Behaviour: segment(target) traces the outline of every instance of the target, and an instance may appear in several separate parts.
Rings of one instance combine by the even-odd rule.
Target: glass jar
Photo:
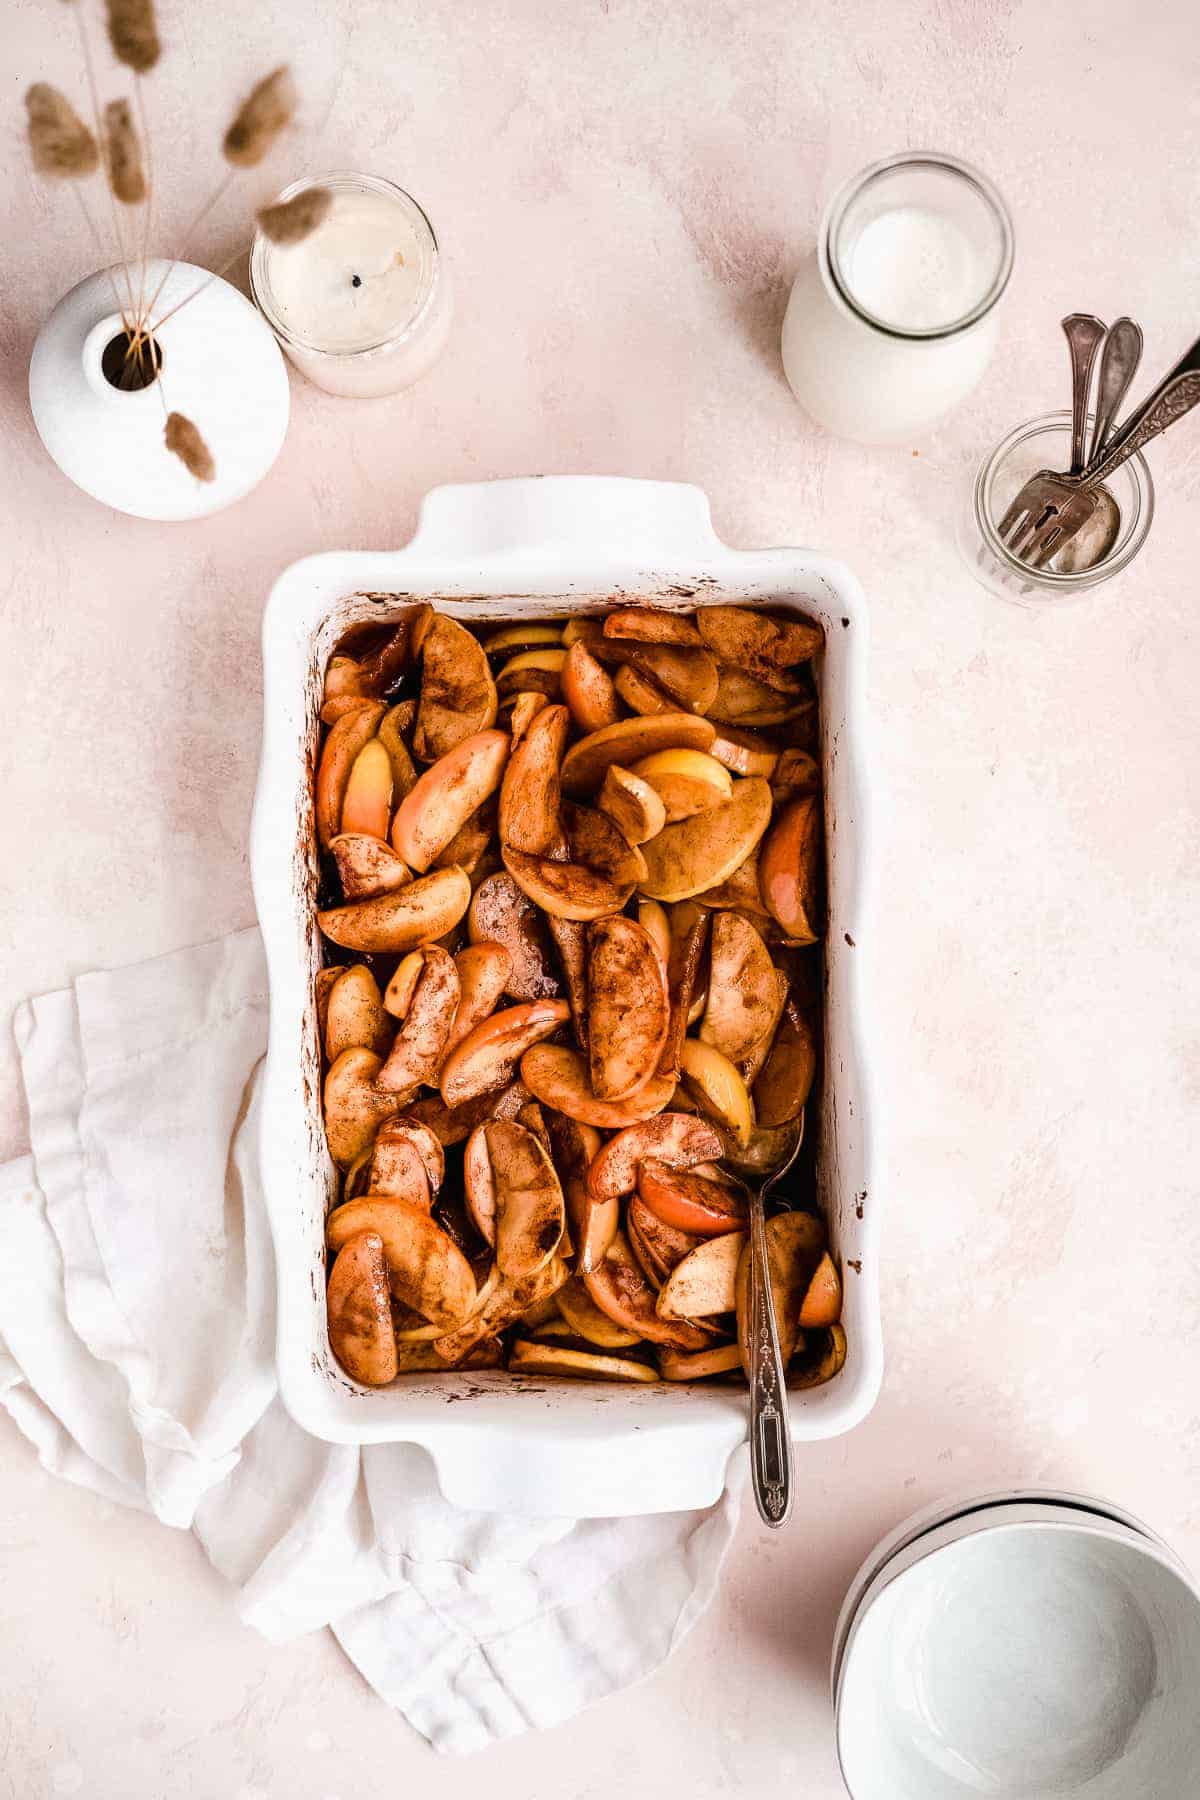
[[[957,520],[958,547],[972,575],[995,596],[1028,605],[1073,598],[1109,579],[1128,566],[1144,544],[1154,516],[1154,492],[1150,472],[1142,456],[1136,452],[1110,475],[1105,485],[1117,505],[1121,517],[1116,537],[1106,556],[1089,568],[1073,569],[1070,543],[1043,569],[1032,569],[1012,554],[1000,540],[999,523],[1024,482],[1039,471],[1069,469],[1071,457],[1072,414],[1065,409],[1017,426],[990,452],[963,493]]]
[[[878,162],[855,176],[834,196],[821,223],[817,248],[795,277],[783,326],[782,353],[785,373],[798,402],[832,433],[867,443],[905,442],[949,412],[975,387],[990,359],[997,335],[996,307],[1008,283],[1013,261],[1013,235],[1008,211],[992,183],[966,163],[935,153],[907,153]]]
[[[344,172],[294,182],[278,198],[283,203],[316,186],[332,190],[333,202],[326,219],[297,244],[275,244],[259,229],[251,251],[250,278],[252,295],[290,360],[315,384],[332,393],[375,397],[410,386],[428,371],[446,345],[452,311],[448,279],[433,227],[418,203],[402,189],[383,178]]]

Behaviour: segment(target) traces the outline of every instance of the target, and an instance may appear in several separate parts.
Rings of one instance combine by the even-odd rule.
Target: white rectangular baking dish
[[[448,1500],[465,1507],[580,1516],[613,1516],[705,1506],[719,1497],[729,1457],[746,1439],[745,1391],[699,1386],[638,1387],[513,1379],[501,1371],[411,1376],[389,1389],[363,1390],[346,1377],[327,1350],[323,1222],[335,1188],[321,1123],[320,1067],[312,984],[321,950],[312,916],[315,881],[311,788],[323,668],[332,647],[349,625],[427,597],[464,620],[505,618],[530,610],[561,615],[598,609],[618,596],[683,610],[719,600],[797,610],[825,628],[826,648],[819,661],[829,889],[820,1199],[845,1275],[846,1365],[831,1384],[791,1396],[792,1434],[799,1441],[839,1435],[861,1420],[876,1399],[882,1370],[876,1247],[880,1204],[865,1045],[869,837],[863,685],[867,627],[861,591],[843,565],[803,549],[732,550],[715,537],[705,494],[691,486],[635,480],[573,477],[517,480],[439,488],[426,496],[415,537],[399,552],[329,552],[293,564],[274,585],[264,617],[264,735],[252,830],[252,879],[270,970],[270,1044],[264,1080],[262,1163],[278,1268],[278,1363],[282,1397],[294,1417],[314,1435],[337,1442],[403,1441],[426,1447]]]

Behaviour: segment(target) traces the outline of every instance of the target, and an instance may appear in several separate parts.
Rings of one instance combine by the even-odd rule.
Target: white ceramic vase
[[[286,366],[273,334],[254,306],[234,286],[191,264],[154,261],[146,266],[150,291],[166,276],[155,310],[160,317],[191,293],[196,296],[154,333],[162,357],[159,378],[135,392],[116,388],[104,372],[104,352],[124,332],[114,297],[113,271],[97,271],[66,294],[42,327],[30,359],[30,403],[36,427],[49,454],[75,485],[117,511],[158,520],[192,519],[221,510],[253,489],[271,467],[284,441],[291,404]],[[168,412],[183,413],[198,429],[216,464],[212,481],[199,481],[164,444],[164,426]]]

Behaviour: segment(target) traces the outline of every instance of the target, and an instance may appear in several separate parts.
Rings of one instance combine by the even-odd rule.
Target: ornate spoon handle
[[[761,1519],[770,1527],[780,1527],[788,1520],[792,1502],[792,1453],[786,1389],[768,1263],[764,1208],[760,1189],[750,1196],[750,1283],[751,1311],[750,1454],[755,1499]]]
[[[1197,340],[1119,431],[1098,463],[1088,471],[1081,485],[1091,487],[1103,481],[1130,456],[1171,425],[1200,402],[1200,340]]]

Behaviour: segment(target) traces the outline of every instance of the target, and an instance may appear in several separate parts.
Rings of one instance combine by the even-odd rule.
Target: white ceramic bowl
[[[893,1555],[866,1588],[846,1636],[836,1693],[838,1754],[853,1800],[1048,1800],[1068,1793],[1076,1800],[1194,1800],[1200,1766],[1200,1597],[1178,1558],[1135,1525],[1069,1506],[1021,1504],[986,1507],[924,1532]]]
[[[1066,1490],[1031,1488],[967,1494],[933,1503],[911,1515],[882,1539],[864,1561],[848,1588],[835,1627],[831,1665],[831,1690],[836,1703],[843,1653],[854,1620],[868,1591],[876,1587],[885,1570],[897,1573],[901,1565],[895,1560],[921,1538],[940,1527],[1001,1507],[1021,1507],[1023,1518],[1053,1523],[1066,1508],[1122,1525],[1156,1543],[1169,1557],[1174,1555],[1167,1542],[1136,1516],[1107,1499]]]

